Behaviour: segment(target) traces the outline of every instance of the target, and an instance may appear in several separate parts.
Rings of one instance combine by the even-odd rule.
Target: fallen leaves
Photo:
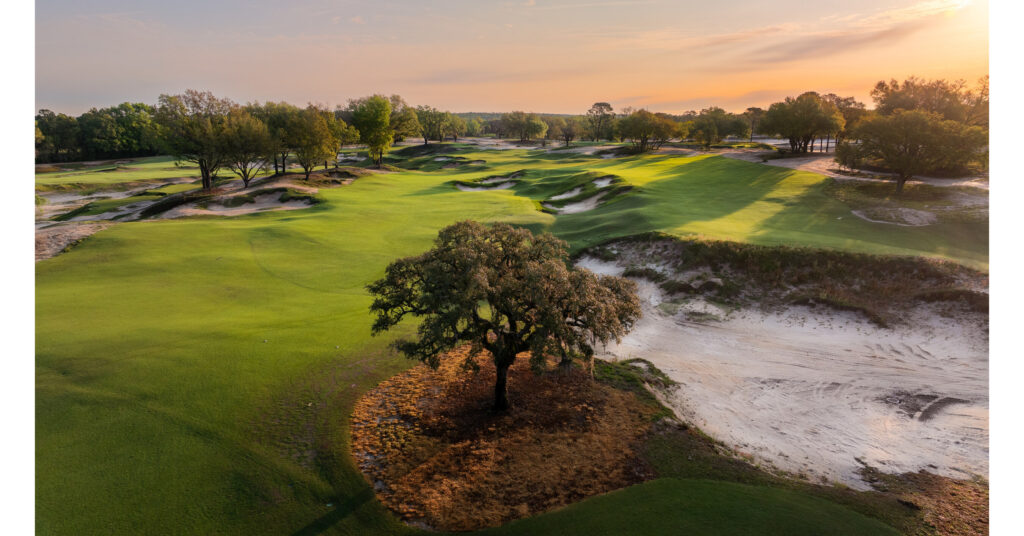
[[[529,354],[521,354],[509,372],[509,397],[514,407],[506,414],[491,413],[495,369],[488,353],[473,356],[481,369],[476,373],[463,371],[461,364],[468,356],[469,346],[442,355],[437,371],[421,365],[383,382],[356,403],[352,418],[352,453],[382,502],[405,520],[443,530],[473,530],[536,514],[648,479],[653,475],[636,453],[636,448],[649,429],[654,408],[639,401],[634,395],[596,382],[580,370],[536,374],[529,368]]]

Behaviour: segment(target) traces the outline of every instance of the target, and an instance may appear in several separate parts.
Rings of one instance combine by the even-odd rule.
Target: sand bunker
[[[599,193],[599,194],[578,202],[565,205],[559,208],[549,204],[543,204],[544,207],[555,211],[559,214],[571,214],[583,212],[591,210],[598,206],[604,193]]]
[[[903,226],[926,226],[938,222],[936,215],[930,212],[906,208],[875,207],[867,210],[856,210],[850,211],[856,216],[870,222],[896,225]]]
[[[56,224],[41,228],[37,228],[35,232],[35,260],[38,261],[56,256],[69,246],[113,224],[105,222],[101,223],[84,224],[68,223]]]
[[[502,190],[511,188],[515,185],[515,181],[505,181],[507,182],[502,182],[493,186],[472,187],[461,184],[456,184],[456,188],[462,191],[481,191]],[[493,184],[491,183],[481,182],[481,184]]]
[[[604,188],[612,184],[613,178],[611,177],[602,177],[593,181],[593,183],[598,189]]]
[[[492,177],[478,181],[476,182],[479,184],[492,184],[503,183],[511,180],[511,177]]]
[[[577,187],[561,194],[556,195],[550,198],[550,200],[557,200],[566,199],[574,197],[578,195],[582,192],[583,187]]]
[[[280,201],[281,192],[275,192],[254,196],[254,203],[248,203],[235,207],[228,207],[211,201],[206,208],[201,208],[192,203],[173,208],[159,215],[160,218],[169,219],[188,216],[203,215],[234,216],[272,210],[294,210],[307,208],[312,205],[306,200],[293,200],[285,202]]]
[[[968,313],[954,320],[943,316],[932,306],[922,306],[909,313],[905,327],[884,330],[851,313],[794,306],[774,313],[744,308],[730,313],[696,299],[681,305],[667,303],[656,284],[639,280],[645,316],[621,343],[604,349],[611,358],[645,357],[682,385],[669,400],[676,413],[743,454],[780,469],[817,480],[838,481],[859,489],[868,488],[857,473],[861,460],[886,472],[927,470],[945,476],[965,478],[988,474],[988,354],[987,317]],[[623,266],[586,257],[577,264],[600,273],[622,274]]]

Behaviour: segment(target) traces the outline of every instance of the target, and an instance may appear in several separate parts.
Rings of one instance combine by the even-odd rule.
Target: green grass
[[[821,499],[783,489],[701,480],[660,479],[599,496],[554,512],[514,522],[502,527],[483,532],[489,535],[514,534],[564,534],[611,535],[691,534],[704,536],[763,535],[795,536],[806,535],[897,535],[896,531],[880,522]]]
[[[90,237],[68,253],[36,264],[36,525],[40,534],[273,533],[398,534],[412,532],[382,508],[348,455],[348,419],[355,397],[411,363],[386,348],[395,337],[412,332],[409,325],[385,337],[371,338],[366,284],[381,276],[388,261],[427,250],[438,229],[456,220],[505,221],[556,232],[578,250],[614,237],[655,230],[769,244],[782,243],[875,252],[942,256],[987,267],[987,238],[982,229],[965,225],[930,228],[879,227],[850,217],[840,202],[822,192],[824,177],[715,157],[642,156],[608,160],[565,152],[459,150],[455,155],[487,163],[462,169],[369,174],[344,187],[320,190],[321,203],[305,210],[221,218],[210,217],[121,223]],[[706,491],[697,484],[665,480],[593,499],[521,526],[558,532],[581,518],[607,519],[606,527],[622,526],[606,516],[648,513],[635,527],[655,527],[659,516],[682,523],[714,522],[737,528],[770,513],[818,521],[850,515],[815,499],[741,488]],[[539,202],[563,190],[583,172],[617,176],[632,189],[592,212],[557,217],[537,210]],[[160,178],[172,160],[152,159],[152,170],[37,177],[37,184],[59,186],[123,176],[134,182]],[[454,183],[522,169],[529,173],[514,189],[502,191],[459,192]],[[680,506],[712,498],[721,502],[706,514]]]
[[[59,164],[53,165],[66,170],[35,174],[36,191],[71,190],[126,189],[148,182],[155,182],[175,178],[199,178],[200,174],[197,166],[188,162],[182,162],[178,165],[173,157],[160,156],[131,159],[113,160],[94,166]],[[219,172],[219,176],[234,178],[228,169],[224,169]],[[114,162],[127,162],[121,164]]]

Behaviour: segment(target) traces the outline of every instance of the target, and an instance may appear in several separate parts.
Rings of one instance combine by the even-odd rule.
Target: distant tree
[[[981,127],[966,125],[958,121],[944,120],[940,114],[919,110],[900,110],[890,115],[876,115],[859,123],[854,132],[855,137],[860,140],[859,151],[861,157],[876,160],[897,175],[896,193],[900,195],[906,181],[919,174],[940,169],[957,169],[978,158],[987,142],[987,136]]]
[[[543,137],[546,133],[547,129],[547,125],[536,113],[528,113],[521,111],[513,111],[502,116],[502,121],[512,135],[517,136],[521,142]]]
[[[368,146],[369,154],[378,167],[382,166],[384,153],[389,149],[393,141],[394,135],[390,122],[391,106],[389,100],[378,94],[368,98],[353,111],[353,124],[359,132],[361,141]]]
[[[966,118],[968,94],[965,81],[961,80],[950,82],[941,79],[928,81],[912,76],[902,83],[894,79],[888,82],[879,81],[871,93],[877,113],[881,115],[892,115],[898,110],[920,110],[938,114],[945,119],[963,122]]]
[[[749,107],[742,115],[749,123],[749,134],[748,139],[752,142],[752,136],[757,130],[761,120],[766,111],[758,107]]]
[[[761,125],[762,132],[780,136],[789,139],[791,151],[805,153],[812,148],[812,143],[817,137],[841,132],[845,124],[845,120],[837,108],[814,92],[807,92],[795,98],[788,97],[782,102],[778,102],[771,105],[762,120]]]
[[[622,137],[630,141],[634,150],[638,152],[643,152],[658,148],[668,140],[678,135],[679,127],[676,122],[664,114],[658,115],[642,109],[633,112],[619,120],[618,130]]]
[[[453,138],[453,142],[457,142],[460,135],[464,134],[467,126],[466,121],[457,115],[452,114],[448,112],[445,112],[444,124],[445,134],[449,135]]]
[[[168,152],[180,159],[196,163],[200,169],[203,189],[212,189],[212,180],[218,169],[226,163],[226,156],[223,150],[222,132],[228,113],[237,106],[230,100],[217,98],[210,92],[201,92],[191,89],[180,95],[160,95],[156,112],[156,121],[161,126],[162,142]]]
[[[243,180],[244,188],[248,187],[251,180],[258,174],[266,169],[268,165],[268,159],[274,156],[274,147],[272,138],[265,124],[243,109],[233,109],[228,114],[222,134],[226,164],[229,169]]]
[[[602,139],[612,139],[612,125],[615,114],[611,105],[605,102],[598,102],[593,104],[586,114],[588,124],[589,136],[595,141]]]
[[[573,141],[581,136],[585,128],[583,119],[579,116],[573,116],[565,118],[564,122],[560,127],[560,133],[559,137],[564,143],[568,147]]]
[[[563,130],[565,127],[566,123],[565,119],[559,116],[542,116],[541,119],[546,125],[543,145],[547,146],[547,141],[561,139]]]
[[[509,134],[510,130],[503,115],[499,117],[489,120],[485,124],[485,132],[492,134],[499,139],[507,137]]]
[[[700,145],[706,150],[709,150],[711,145],[721,142],[723,137],[718,130],[717,124],[712,117],[705,116],[699,117],[691,121],[687,122],[689,129],[689,135]]]
[[[843,117],[843,125],[835,134],[836,142],[837,146],[843,140],[849,136],[849,134],[859,121],[864,118],[867,114],[866,106],[862,103],[857,101],[854,97],[841,97],[832,93],[821,96],[823,100],[832,105],[838,110]],[[826,144],[826,151],[829,149]]]
[[[328,160],[336,159],[340,143],[331,130],[323,110],[312,105],[292,116],[288,129],[288,137],[296,160],[303,169],[305,180],[309,180],[312,170],[318,165]]]
[[[379,334],[397,325],[407,314],[421,318],[415,340],[399,340],[394,346],[407,356],[437,368],[440,354],[466,342],[473,344],[468,368],[476,365],[472,359],[482,348],[490,352],[496,368],[494,411],[508,410],[507,375],[518,353],[531,351],[534,367],[544,367],[548,356],[561,358],[560,364],[567,366],[575,356],[590,361],[594,353],[593,345],[620,339],[642,315],[635,284],[623,278],[595,275],[587,270],[567,268],[567,244],[549,234],[533,235],[529,230],[499,223],[489,228],[469,220],[441,229],[432,249],[420,255],[396,260],[385,269],[385,276],[367,287],[374,299],[370,309],[376,316],[371,333]]]
[[[118,124],[114,117],[105,110],[100,110],[96,108],[92,108],[77,118],[77,122],[80,135],[80,145],[82,152],[82,157],[90,159],[110,157],[121,153],[122,141],[122,134]]]
[[[416,108],[417,115],[421,133],[425,145],[428,144],[430,139],[434,139],[440,142],[443,141],[444,132],[446,128],[446,118],[445,113],[429,106],[421,105]]]
[[[395,94],[390,96],[391,112],[390,120],[395,142],[404,141],[406,138],[418,136],[422,130],[418,120],[418,116],[415,108],[408,105],[400,95]]]
[[[720,137],[719,141],[729,136],[733,136],[741,138],[748,138],[750,126],[749,121],[746,117],[741,114],[732,114],[719,107],[709,107],[701,111],[697,118],[707,118],[715,122],[715,129]]]
[[[974,126],[978,126],[988,132],[989,128],[989,76],[987,75],[979,79],[977,88],[966,95],[964,100],[966,105],[965,116],[965,123]]]
[[[76,118],[63,114],[56,114],[49,110],[41,109],[36,116],[37,127],[43,135],[43,141],[38,148],[40,152],[40,161],[47,162],[70,161],[77,157],[81,153],[80,138],[80,130]]]
[[[275,173],[285,173],[287,169],[287,159],[292,150],[293,143],[289,136],[289,125],[293,122],[292,118],[300,112],[300,108],[285,102],[274,102],[268,101],[264,104],[252,103],[246,107],[250,114],[259,119],[266,125],[272,141],[273,151],[273,162]]]
[[[465,134],[468,137],[479,137],[484,133],[485,125],[484,121],[478,117],[474,117],[468,121]]]

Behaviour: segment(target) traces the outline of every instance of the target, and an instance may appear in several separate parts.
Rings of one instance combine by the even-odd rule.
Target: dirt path
[[[816,480],[838,481],[859,489],[868,488],[858,475],[859,459],[888,473],[926,470],[956,479],[988,474],[988,353],[987,316],[971,315],[955,319],[944,318],[933,307],[920,307],[907,318],[907,327],[884,330],[852,314],[796,306],[774,313],[753,310],[726,311],[698,299],[673,311],[660,306],[664,298],[656,284],[640,280],[645,317],[622,342],[605,350],[613,358],[641,357],[649,360],[682,385],[669,401],[679,415],[735,449],[763,463]],[[578,265],[603,273],[622,274],[623,266],[584,257]]]
[[[846,175],[832,171],[839,167],[834,161],[834,154],[815,155],[806,157],[773,159],[762,162],[761,154],[765,152],[758,149],[737,149],[723,151],[715,153],[725,157],[774,166],[807,171],[842,180],[867,181],[878,181],[879,179]],[[942,187],[968,186],[988,190],[989,182],[987,177],[976,177],[950,178],[918,177],[906,184],[925,184]],[[873,172],[874,175],[891,176],[890,173]]]

